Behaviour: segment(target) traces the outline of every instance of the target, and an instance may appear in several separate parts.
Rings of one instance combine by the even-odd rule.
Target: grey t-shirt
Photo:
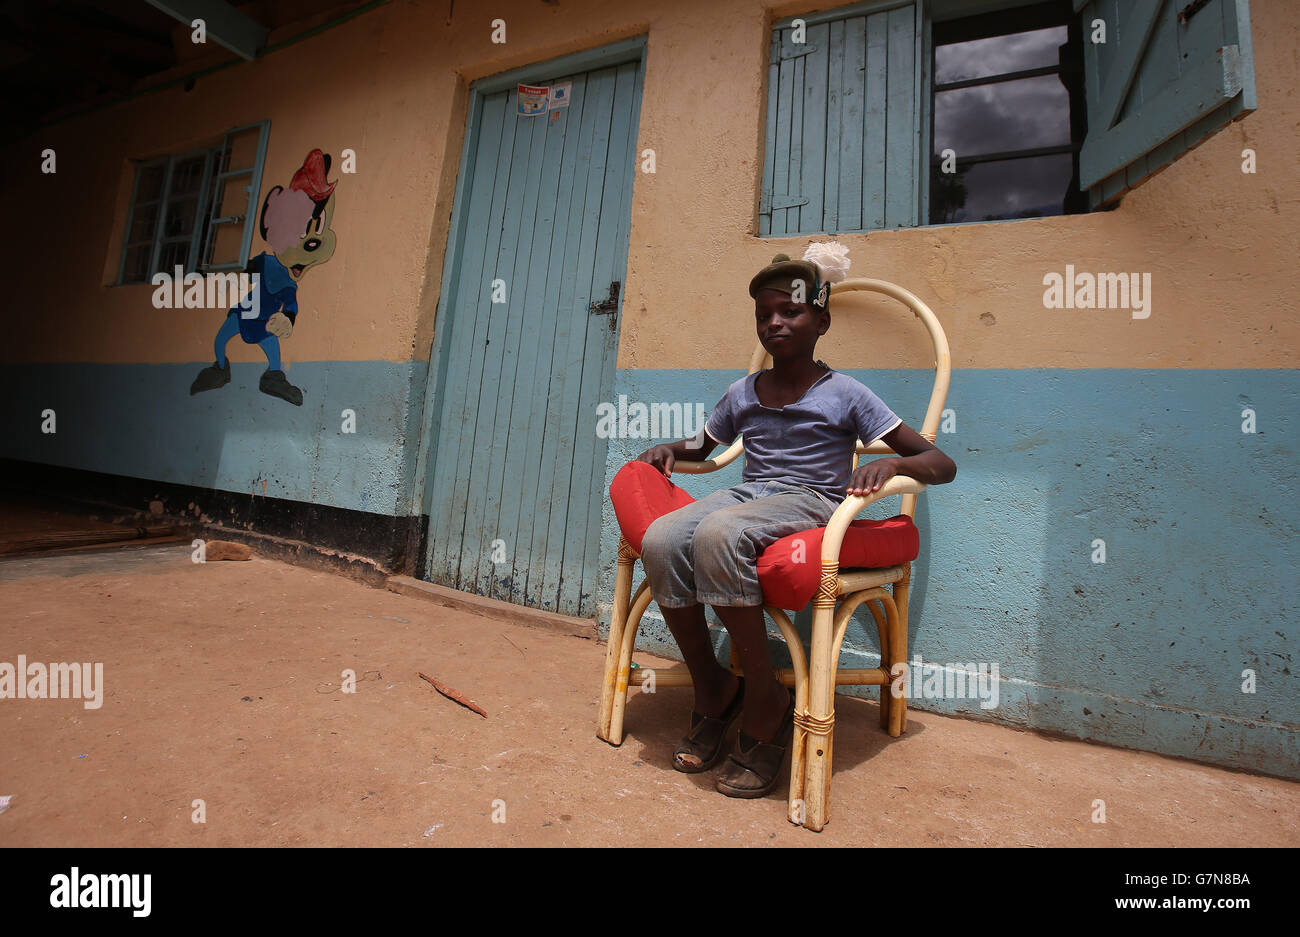
[[[858,437],[869,446],[902,422],[887,405],[860,381],[832,369],[811,386],[800,400],[779,410],[760,404],[754,388],[758,372],[733,382],[706,422],[705,432],[721,445],[729,445],[739,434],[744,436],[745,462],[742,481],[778,481],[807,486],[837,501],[843,499],[851,474],[853,447]]]

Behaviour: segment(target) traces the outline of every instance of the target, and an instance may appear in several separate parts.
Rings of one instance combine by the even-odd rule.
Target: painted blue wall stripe
[[[258,380],[266,364],[232,362],[232,382],[225,387],[190,397],[188,388],[204,362],[178,364],[9,364],[0,370],[0,415],[5,431],[0,447],[2,457],[227,491],[257,493],[279,498],[398,516],[409,515],[416,426],[427,366],[422,362],[294,362],[288,374],[305,393],[302,408],[259,392]],[[40,413],[47,408],[55,411],[57,433],[42,434]],[[355,410],[355,434],[342,432],[342,410]]]

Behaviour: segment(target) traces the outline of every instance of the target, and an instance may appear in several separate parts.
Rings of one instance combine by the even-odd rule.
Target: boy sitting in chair
[[[846,495],[869,495],[898,473],[930,485],[951,482],[957,473],[954,461],[901,421],[867,386],[813,358],[817,341],[830,328],[829,284],[843,279],[848,270],[847,248],[834,242],[811,245],[800,262],[779,254],[750,281],[759,339],[774,365],[734,382],[711,414],[700,437],[652,447],[638,457],[670,477],[675,461],[702,461],[743,434],[745,451],[743,482],[659,517],[645,532],[641,555],[651,592],[683,654],[695,687],[690,729],[674,750],[674,768],[689,773],[706,771],[720,759],[727,728],[740,716],[742,727],[729,758],[716,777],[716,788],[728,797],[764,797],[775,787],[793,729],[794,698],[780,683],[769,654],[756,561],[764,549],[786,535],[825,525]],[[745,676],[737,677],[717,662],[709,639],[703,605],[710,604],[729,633]],[[869,444],[882,439],[899,456],[877,459],[851,471],[855,441]]]

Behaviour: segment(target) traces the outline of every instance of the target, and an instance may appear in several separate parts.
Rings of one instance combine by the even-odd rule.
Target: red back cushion
[[[694,498],[684,490],[674,484],[655,467],[646,462],[632,461],[622,467],[611,482],[610,495],[617,519],[624,537],[635,551],[640,555],[645,532],[653,521],[665,514],[694,502]]]

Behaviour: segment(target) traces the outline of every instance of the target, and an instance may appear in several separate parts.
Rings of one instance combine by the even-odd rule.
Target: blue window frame
[[[179,264],[187,273],[243,269],[251,245],[270,121],[230,129],[218,145],[145,161],[137,166],[118,275],[118,284],[147,283],[158,272],[172,272]]]
[[[1030,217],[1110,207],[1128,191],[1256,107],[1248,0],[1200,0],[1191,4],[1152,0],[874,0],[776,22],[770,38],[764,155],[757,234],[776,237]],[[956,167],[942,163],[944,149],[956,150]],[[1033,102],[1034,119],[1024,122],[1026,102]],[[971,130],[972,113],[984,127]]]

